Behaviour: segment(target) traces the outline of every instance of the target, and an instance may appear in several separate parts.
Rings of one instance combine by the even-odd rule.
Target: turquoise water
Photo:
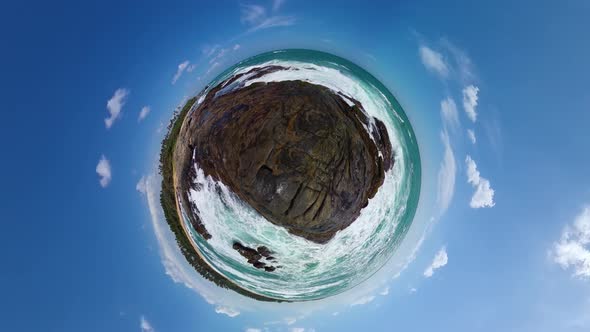
[[[255,56],[234,65],[215,78],[208,86],[213,87],[240,73],[244,73],[255,67],[278,65],[288,68],[252,79],[245,74],[237,83],[225,87],[232,90],[258,82],[290,80],[304,80],[314,84],[323,85],[350,98],[358,100],[368,114],[384,122],[392,142],[396,159],[394,166],[386,175],[384,183],[375,196],[362,211],[358,219],[349,227],[337,233],[331,241],[325,244],[318,244],[290,234],[286,230],[267,221],[253,209],[239,199],[225,186],[204,175],[199,165],[195,165],[197,176],[195,180],[203,189],[199,191],[190,190],[189,196],[199,209],[199,216],[213,238],[206,241],[196,232],[185,218],[184,222],[191,231],[192,239],[210,265],[239,286],[252,292],[274,298],[295,301],[304,301],[320,299],[346,291],[370,277],[381,268],[395,253],[411,224],[418,204],[421,182],[421,170],[419,150],[412,127],[401,106],[385,86],[365,70],[345,59],[326,53],[308,50],[280,50]],[[249,247],[268,246],[282,267],[270,273],[254,268],[231,247],[236,240]],[[207,88],[202,95],[209,93]]]

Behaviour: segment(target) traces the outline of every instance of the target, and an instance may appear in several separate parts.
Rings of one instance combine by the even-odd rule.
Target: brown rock
[[[324,87],[300,81],[283,81],[285,82],[258,83],[230,92],[222,91],[220,86],[213,89],[200,106],[185,119],[184,137],[190,137],[190,142],[185,142],[184,147],[187,151],[182,155],[191,155],[194,147],[196,161],[205,173],[221,181],[243,200],[272,222],[286,228],[292,233],[318,243],[326,243],[338,231],[347,227],[357,218],[361,210],[375,194],[383,182],[385,172],[393,166],[391,144],[384,124],[378,120],[371,121],[364,114],[358,101],[351,108],[341,96]],[[251,249],[258,255],[267,257],[271,254],[266,247],[259,247],[258,251]],[[372,128],[374,141],[365,128]],[[239,248],[240,253],[254,254]]]

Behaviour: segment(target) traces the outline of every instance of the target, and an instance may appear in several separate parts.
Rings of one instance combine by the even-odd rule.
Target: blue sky
[[[0,242],[0,322],[2,331],[247,331],[392,331],[590,331],[590,170],[589,95],[586,90],[590,64],[589,22],[590,6],[587,2],[431,1],[391,2],[272,1],[100,2],[34,2],[2,3],[0,13],[3,119],[0,132],[4,152]],[[157,182],[153,176],[160,141],[173,110],[230,64],[260,52],[287,47],[316,49],[339,55],[359,64],[380,79],[400,101],[413,125],[420,144],[424,178],[420,207],[409,235],[390,263],[372,279],[347,294],[316,303],[273,306],[256,303],[212,286],[186,267],[157,211]],[[474,130],[475,144],[466,131]]]

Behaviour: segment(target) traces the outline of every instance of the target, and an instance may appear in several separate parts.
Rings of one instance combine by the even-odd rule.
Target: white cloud
[[[144,175],[141,178],[136,185],[136,190],[141,193],[144,194],[146,194],[148,189],[147,186],[148,185],[147,180]]]
[[[443,124],[453,130],[456,130],[460,125],[458,113],[456,104],[451,97],[447,97],[447,98],[441,101],[441,116],[443,120]]]
[[[294,16],[268,15],[266,10],[263,6],[257,5],[242,5],[241,12],[241,22],[250,26],[248,32],[253,32],[259,30],[275,27],[285,26],[289,26],[295,24],[296,20]]]
[[[263,331],[257,328],[248,328],[244,331],[247,332],[261,332]]]
[[[216,44],[214,45],[205,45],[202,49],[202,54],[207,58],[212,56],[217,50],[220,46],[221,45]]]
[[[590,279],[590,206],[585,206],[581,212],[575,218],[572,225],[566,225],[561,235],[560,241],[554,244],[550,254],[554,262],[558,264],[565,270],[572,268],[572,276],[583,279]]]
[[[120,115],[122,109],[126,102],[127,97],[129,94],[129,90],[121,88],[118,88],[115,92],[111,99],[109,99],[106,106],[109,112],[110,116],[104,120],[106,128],[109,129],[111,128],[114,122]]]
[[[145,317],[146,316],[141,316],[140,321],[140,327],[142,332],[155,332],[155,330],[150,323]]]
[[[278,11],[283,4],[284,4],[285,0],[273,0],[272,10],[274,11]]]
[[[456,163],[453,149],[451,145],[449,136],[446,130],[441,131],[441,138],[444,148],[444,155],[439,169],[438,178],[438,184],[437,201],[441,215],[445,213],[454,195],[456,175]]]
[[[281,27],[290,26],[295,24],[296,20],[293,16],[272,16],[265,19],[258,24],[249,29],[249,32],[253,32],[259,30],[276,27]]]
[[[375,299],[375,296],[373,295],[367,295],[360,298],[359,298],[351,303],[350,306],[354,306],[367,304],[371,302]]]
[[[474,160],[468,155],[465,160],[467,168],[467,175],[468,181],[476,190],[472,197],[470,204],[471,208],[493,207],[495,205],[494,198],[494,191],[491,187],[489,180],[481,176],[479,171],[477,170],[477,166]]]
[[[288,330],[291,332],[315,332],[315,329],[311,328],[312,329],[308,329],[306,330],[305,328],[299,327],[295,327]]]
[[[139,122],[145,119],[150,112],[151,110],[150,106],[144,106],[141,110],[138,116],[138,122]]]
[[[241,22],[246,24],[255,25],[266,17],[266,10],[263,6],[259,5],[247,4],[243,4],[241,10],[241,19],[240,17]]]
[[[292,324],[296,323],[297,319],[293,317],[288,317],[284,319],[285,323],[285,324],[290,325],[294,325]]]
[[[466,113],[468,117],[472,122],[476,122],[477,115],[476,108],[478,104],[478,96],[479,88],[473,85],[469,85],[462,90],[463,96],[463,106]]]
[[[411,294],[417,292],[417,289],[414,287],[413,287],[409,289],[409,293]]]
[[[423,43],[419,45],[419,53],[423,63],[427,69],[444,79],[452,79],[463,85],[471,84],[477,81],[477,77],[475,73],[474,66],[472,61],[466,52],[455,46],[445,38],[441,38],[436,44],[437,46],[436,50],[424,45]]]
[[[101,187],[106,188],[109,184],[111,182],[112,176],[110,163],[108,159],[103,155],[101,155],[101,157],[96,167],[96,171],[100,178],[99,182],[101,186]]]
[[[432,263],[431,264],[424,272],[424,276],[428,278],[433,276],[435,270],[444,267],[448,262],[448,256],[446,251],[446,247],[442,247],[439,251],[435,256]]]
[[[452,58],[454,65],[454,71],[457,75],[460,82],[471,82],[477,79],[477,78],[474,72],[474,66],[472,61],[465,51],[462,50],[454,45],[447,39],[443,38],[440,42],[443,48],[449,52]]]
[[[175,84],[182,75],[187,68],[189,67],[190,63],[188,60],[185,60],[185,61],[181,63],[177,66],[177,70],[172,80],[172,84]]]
[[[389,294],[389,287],[385,287],[379,294],[383,296],[385,296]]]
[[[209,67],[209,68],[204,75],[205,76],[207,76],[214,70],[221,65],[220,64],[219,62],[216,62],[212,63]]]
[[[212,49],[207,51],[207,58],[209,58],[209,64],[215,67],[218,66],[221,61],[222,58],[229,52],[233,50],[233,51],[237,51],[241,46],[240,44],[235,44],[231,47],[225,48],[220,48],[219,45],[214,45],[216,46]],[[210,67],[206,74],[210,73],[212,69],[212,68]]]
[[[209,64],[211,64],[222,58],[227,52],[228,50],[225,48],[221,48],[218,53],[209,60]]]
[[[437,52],[426,46],[424,45],[419,47],[419,54],[422,62],[427,69],[437,74],[443,78],[447,77],[449,73],[449,68],[441,53]]]
[[[157,129],[156,130],[157,133],[161,133],[163,131],[164,127],[164,124],[161,120],[160,122]]]
[[[215,312],[220,314],[224,314],[230,317],[235,317],[239,315],[240,313],[239,311],[233,308],[226,306],[220,306],[222,305],[215,307]]]
[[[476,138],[474,130],[470,129],[467,130],[467,135],[469,139],[472,144],[476,144]]]

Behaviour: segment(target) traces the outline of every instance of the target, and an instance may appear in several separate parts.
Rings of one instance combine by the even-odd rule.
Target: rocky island
[[[286,228],[291,233],[317,243],[324,243],[330,240],[336,232],[349,226],[358,216],[360,211],[375,194],[383,182],[385,172],[393,166],[391,145],[384,125],[377,119],[369,119],[356,101],[347,99],[325,87],[301,81],[286,81],[282,82],[256,83],[232,92],[222,91],[230,81],[211,90],[197,108],[186,117],[175,149],[178,165],[181,194],[192,185],[192,158],[206,174],[222,182],[269,221]],[[210,236],[195,215],[192,223],[203,237]]]
[[[383,85],[359,67],[343,59],[319,52],[304,50],[289,50],[266,53],[246,60],[231,67],[175,112],[162,145],[160,164],[162,179],[161,203],[166,219],[187,261],[205,278],[248,297],[265,301],[294,301],[323,298],[349,288],[382,266],[406,231],[414,213],[419,191],[419,157],[410,125],[399,105]],[[408,155],[398,147],[408,143]],[[362,226],[351,228],[357,220]],[[395,134],[395,146],[389,140]]]

